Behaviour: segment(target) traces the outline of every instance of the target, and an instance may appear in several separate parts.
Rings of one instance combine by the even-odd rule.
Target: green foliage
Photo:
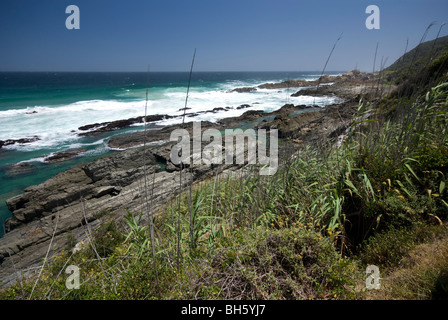
[[[390,226],[398,227],[423,222],[438,222],[448,217],[446,202],[446,175],[447,143],[448,83],[443,83],[431,89],[426,95],[407,106],[406,115],[399,120],[387,121],[382,124],[380,120],[370,123],[354,132],[353,137],[345,146],[346,167],[343,174],[348,193],[344,193],[344,211],[357,211],[356,217],[348,220],[357,219],[358,228],[350,231],[349,238],[358,233],[358,239],[355,244],[369,236]]]
[[[132,248],[137,251],[136,256],[140,257],[149,250],[150,239],[147,235],[147,226],[141,226],[140,223],[142,216],[141,212],[137,219],[128,209],[126,220],[127,224],[130,229],[126,237],[125,242],[130,243],[126,252],[127,254]]]
[[[260,228],[246,232],[239,232],[234,242],[218,247],[213,256],[202,262],[204,266],[200,278],[194,279],[190,285],[195,296],[207,299],[213,298],[234,299],[299,299],[354,298],[356,295],[354,287],[360,276],[357,265],[352,261],[342,258],[337,254],[331,241],[318,233],[293,227],[267,232]]]
[[[434,300],[445,300],[445,302],[448,298],[448,269],[444,269],[437,278],[434,287],[434,289],[431,294],[431,299]]]
[[[364,265],[373,264],[384,270],[397,267],[410,250],[422,243],[433,241],[438,238],[446,237],[447,233],[447,229],[440,226],[430,226],[422,224],[415,224],[409,227],[404,227],[398,228],[390,227],[387,229],[370,238],[361,245],[362,249],[359,257]]]
[[[123,241],[124,237],[121,231],[119,231],[114,220],[111,219],[104,222],[94,233],[94,241],[96,249],[99,255],[104,258],[108,257],[114,253],[116,247],[120,245]]]

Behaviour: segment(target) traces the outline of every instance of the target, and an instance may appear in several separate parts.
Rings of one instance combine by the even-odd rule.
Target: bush
[[[238,241],[224,247],[217,248],[212,257],[202,262],[202,266],[208,265],[200,276],[195,279],[191,285],[196,296],[200,296],[205,299],[218,297],[225,299],[293,299],[356,298],[356,293],[354,288],[360,276],[356,263],[348,259],[340,257],[331,241],[319,233],[304,229],[290,228],[266,232],[260,229],[242,233],[237,237]]]
[[[101,258],[109,257],[109,256],[114,253],[116,247],[120,245],[124,241],[124,236],[122,232],[117,229],[116,223],[112,218],[102,223],[98,229],[94,231],[93,236],[93,240],[96,249]],[[97,256],[96,255],[91,248],[90,254],[93,258]]]

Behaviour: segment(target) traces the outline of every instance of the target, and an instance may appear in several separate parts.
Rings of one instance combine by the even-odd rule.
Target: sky
[[[212,0],[130,0],[124,1],[102,0],[1,0],[0,5],[0,71],[146,71],[149,64],[152,71],[188,71],[195,47],[197,51],[195,63],[195,71],[317,71],[322,70],[332,49],[336,45],[325,70],[343,71],[358,68],[364,71],[372,71],[374,66],[379,70],[382,60],[385,67],[391,64],[405,52],[407,42],[409,51],[419,43],[428,25],[434,22],[434,26],[428,32],[426,40],[434,39],[443,23],[448,21],[448,0]],[[366,7],[375,4],[379,9],[379,29],[366,29]],[[65,11],[70,4],[79,7],[79,29],[67,29],[66,21],[70,14]],[[448,24],[441,29],[440,36],[448,35]],[[378,44],[377,59],[373,59]]]

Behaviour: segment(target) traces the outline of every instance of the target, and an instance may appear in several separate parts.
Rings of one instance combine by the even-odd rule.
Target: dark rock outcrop
[[[322,81],[317,83],[310,88],[303,88],[291,95],[292,97],[305,96],[312,96],[316,97],[325,96],[336,96],[343,99],[349,100],[363,95],[366,96],[371,95],[377,91],[377,84],[373,82],[374,78],[372,74],[363,73],[356,69],[347,72],[342,75],[334,77],[327,76],[321,77]],[[329,82],[333,82],[334,84],[328,85]]]
[[[68,150],[55,153],[45,158],[44,161],[51,163],[60,162],[68,160],[81,154],[86,152],[88,150],[85,148],[78,148],[76,149],[70,149]]]
[[[239,106],[236,108],[238,110],[248,108],[252,106],[248,104],[244,104]]]
[[[35,142],[41,139],[37,136],[34,136],[29,138],[14,139],[10,139],[4,140],[5,141],[0,140],[0,148],[2,148],[4,146],[12,145],[17,143],[18,144],[23,144]]]
[[[236,92],[240,93],[251,92],[258,90],[257,89],[253,87],[243,87],[239,88],[236,88],[230,91],[232,92]]]
[[[25,162],[19,162],[19,163],[8,165],[2,168],[3,169],[5,170],[5,177],[14,177],[22,175],[30,174],[36,170],[36,168],[33,164]]]
[[[92,136],[100,134],[106,132],[128,128],[135,124],[144,123],[145,117],[138,117],[132,118],[122,120],[118,120],[110,122],[92,124],[79,127],[78,130],[83,131],[88,131],[86,132],[79,133],[80,136]],[[146,117],[146,123],[150,123],[167,119],[174,117],[167,115],[150,115]]]
[[[308,80],[289,80],[277,83],[268,83],[262,84],[256,87],[247,87],[237,88],[231,91],[235,92],[251,92],[257,90],[257,88],[262,89],[279,89],[304,87],[305,88],[318,86],[322,84],[328,84],[332,83],[337,84],[350,82],[350,86],[356,81],[361,83],[362,82],[370,81],[374,79],[373,74],[362,73],[357,69],[347,72],[342,75],[336,76],[322,75],[319,79],[307,81]]]

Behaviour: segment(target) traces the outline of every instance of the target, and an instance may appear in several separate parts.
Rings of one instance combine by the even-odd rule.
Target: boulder
[[[2,148],[4,146],[12,145],[17,143],[18,144],[22,144],[31,143],[39,140],[41,139],[37,136],[32,136],[34,137],[26,138],[17,139],[13,139],[3,140],[5,141],[0,140],[0,148]]]
[[[51,163],[60,162],[68,160],[81,154],[86,152],[88,150],[85,148],[78,148],[76,149],[72,149],[60,152],[55,153],[45,158],[44,161]]]
[[[244,104],[239,106],[236,108],[238,110],[251,107],[252,106],[248,104]]]
[[[83,131],[88,131],[86,132],[82,132],[77,135],[82,136],[92,136],[100,134],[106,132],[128,128],[132,125],[142,123],[146,120],[147,123],[159,121],[166,119],[173,118],[176,116],[162,115],[149,115],[145,117],[138,117],[108,122],[91,124],[79,127],[78,130]]]
[[[14,177],[22,175],[30,174],[36,170],[36,168],[33,164],[25,162],[22,162],[14,164],[3,167],[6,171],[5,173],[5,177]]]
[[[254,87],[243,87],[239,88],[236,88],[230,91],[233,92],[244,93],[256,91],[257,89]]]

